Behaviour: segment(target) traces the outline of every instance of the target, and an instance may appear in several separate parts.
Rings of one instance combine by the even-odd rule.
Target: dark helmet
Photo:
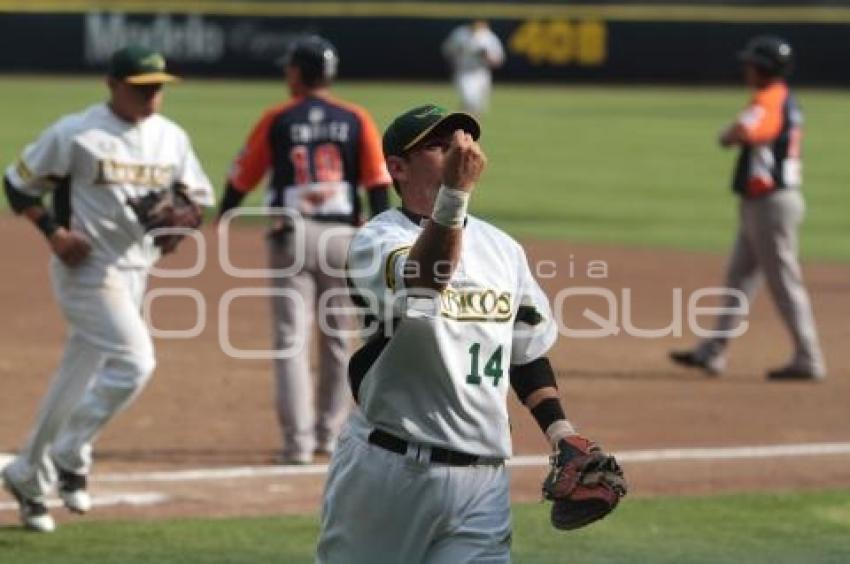
[[[296,40],[292,43],[288,52],[284,59],[284,64],[296,66],[301,70],[302,80],[309,85],[330,82],[336,75],[339,60],[336,50],[330,42],[317,35],[307,35]]]
[[[773,76],[785,76],[790,72],[793,59],[792,47],[786,40],[773,36],[757,36],[749,41],[743,51],[738,52],[738,59],[743,62],[752,64],[766,74]]]

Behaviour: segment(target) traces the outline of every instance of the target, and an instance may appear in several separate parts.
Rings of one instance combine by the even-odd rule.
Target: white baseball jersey
[[[187,135],[181,127],[161,115],[155,114],[138,123],[129,123],[118,118],[103,102],[81,112],[64,117],[46,129],[35,142],[26,147],[17,163],[8,167],[6,174],[13,186],[30,196],[39,197],[51,190],[61,181],[70,180],[71,228],[87,235],[92,244],[92,252],[87,261],[89,266],[114,265],[121,268],[148,268],[159,256],[159,251],[144,234],[144,230],[126,202],[128,197],[142,196],[150,191],[168,189],[175,181],[187,186],[192,199],[201,205],[210,206],[214,204],[212,185],[200,166]]]
[[[462,73],[481,71],[489,71],[491,64],[486,58],[492,59],[492,66],[499,66],[503,63],[505,56],[501,41],[489,28],[474,29],[470,26],[460,26],[453,31],[445,41],[442,47],[443,54],[451,63],[455,72]]]
[[[396,317],[391,337],[365,375],[357,393],[361,411],[370,424],[407,440],[482,456],[506,458],[512,454],[506,399],[509,386],[509,366],[526,364],[546,354],[558,335],[548,300],[532,276],[522,247],[506,234],[487,223],[470,216],[464,229],[460,261],[446,289],[436,299],[405,298],[404,274],[407,253],[423,229],[397,208],[378,214],[355,235],[349,251],[348,273],[354,292],[364,300],[369,314],[389,324]]]

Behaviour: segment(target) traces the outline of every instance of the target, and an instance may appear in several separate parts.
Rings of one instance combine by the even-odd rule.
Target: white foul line
[[[735,460],[785,457],[806,455],[810,456],[843,455],[850,454],[850,443],[815,443],[811,444],[798,444],[759,446],[724,447],[636,450],[613,453],[619,462],[632,464],[636,463],[697,460],[702,461]],[[510,460],[508,465],[513,467],[536,466],[548,463],[548,457],[532,456],[518,456]]]
[[[774,458],[807,455],[807,456],[850,455],[850,443],[824,443],[729,447],[660,449],[623,451],[613,453],[620,462],[629,464],[676,461],[708,461]],[[266,477],[325,475],[328,468],[328,464],[312,464],[300,466],[250,466],[151,472],[119,473],[111,473],[96,475],[93,481],[101,483],[156,482],[177,482]],[[546,466],[549,462],[548,456],[532,455],[515,456],[507,462],[507,466],[517,468]]]
[[[104,474],[94,476],[93,481],[100,483],[154,482],[180,482],[210,480],[220,480],[245,478],[288,476],[325,475],[329,466],[325,464],[308,464],[310,465],[286,466],[250,466],[184,470]]]
[[[759,459],[798,456],[850,455],[850,442],[835,442],[830,443],[795,444],[760,446],[634,450],[613,453],[620,462],[629,464],[680,461],[709,461]],[[324,475],[328,469],[328,464],[312,464],[300,466],[250,466],[187,470],[97,474],[93,481],[97,483],[166,482],[179,482],[266,477]],[[160,504],[169,501],[169,496],[156,492],[128,493],[103,494],[93,498],[93,505],[101,507],[121,505],[140,506]],[[548,456],[532,455],[515,456],[507,462],[507,466],[517,468],[546,466],[549,462]],[[19,508],[15,502],[0,502],[0,511],[10,511]],[[14,458],[7,453],[0,453],[0,468]],[[52,508],[59,507],[62,501],[51,499],[46,504]]]
[[[850,443],[844,442],[827,443],[795,444],[759,446],[658,449],[623,451],[613,453],[620,462],[629,464],[677,461],[708,461],[774,458],[805,455],[810,456],[845,455],[850,454]],[[158,482],[179,482],[267,477],[325,475],[328,469],[328,464],[311,464],[298,466],[249,466],[162,471],[96,474],[93,480],[99,483]],[[507,462],[507,466],[517,468],[546,466],[549,462],[548,456],[538,455],[523,455],[513,457]],[[7,455],[0,454],[0,459],[12,458]]]
[[[128,493],[99,495],[92,498],[92,505],[95,507],[103,507],[120,505],[141,506],[146,506],[160,504],[169,500],[169,496],[160,493],[152,492],[144,492],[142,493]],[[0,502],[0,511],[7,511],[18,510],[18,502]],[[57,508],[63,505],[59,499],[51,499],[46,501],[46,505],[50,508]]]

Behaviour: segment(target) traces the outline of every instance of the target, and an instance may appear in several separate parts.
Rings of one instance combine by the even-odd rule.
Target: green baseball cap
[[[472,135],[473,139],[478,140],[481,132],[479,123],[472,115],[461,112],[449,112],[444,108],[431,103],[411,109],[395,118],[385,131],[383,137],[383,149],[385,156],[400,156],[426,137],[431,134],[439,135],[450,134],[456,130],[460,129]]]
[[[141,85],[148,84],[157,84],[177,81],[179,78],[166,72],[166,63],[164,57],[159,53],[148,48],[136,45],[131,45],[114,52],[109,63],[108,75],[131,84]]]

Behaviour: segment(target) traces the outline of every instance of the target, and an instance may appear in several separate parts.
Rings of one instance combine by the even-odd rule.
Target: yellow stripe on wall
[[[471,19],[475,18],[500,19],[575,18],[620,21],[750,23],[799,23],[844,24],[850,23],[850,7],[812,6],[755,7],[751,6],[687,5],[617,5],[500,4],[483,2],[465,3],[404,2],[276,2],[208,0],[99,0],[0,0],[0,12],[39,13],[83,13],[94,10],[115,11],[131,13],[152,13],[161,12],[237,16],[344,17],[391,17],[429,19]]]

